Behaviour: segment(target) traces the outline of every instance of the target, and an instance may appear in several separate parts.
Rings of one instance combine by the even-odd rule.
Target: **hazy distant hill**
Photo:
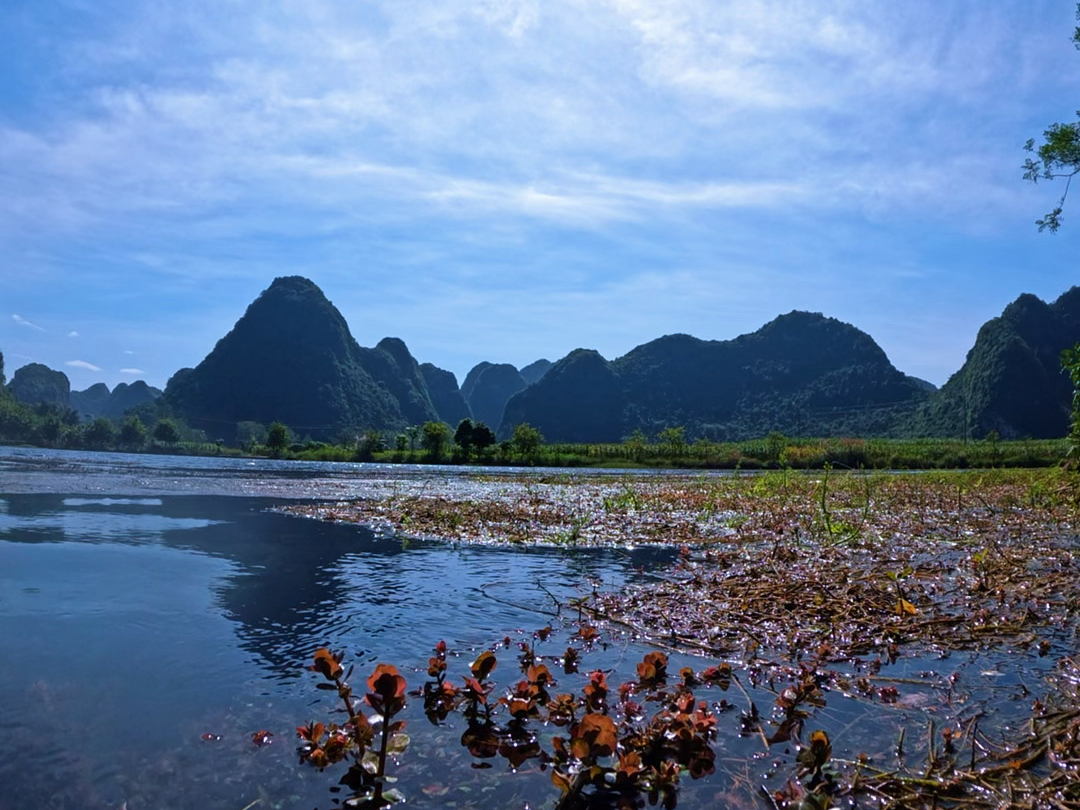
[[[1060,365],[1060,351],[1080,341],[1080,287],[1073,287],[1049,305],[1032,294],[1024,294],[1008,305],[1001,315],[983,325],[963,365],[905,427],[906,431],[921,435],[982,438],[994,430],[1003,438],[1032,437],[1060,437],[1067,433],[1072,393],[1070,382]]]
[[[81,391],[71,390],[69,397],[69,406],[77,412],[83,421],[88,421],[98,417],[102,414],[111,396],[111,392],[107,385],[99,382]]]
[[[485,360],[477,364],[467,373],[460,390],[462,396],[466,403],[468,403],[479,377],[485,370],[494,364]]]
[[[452,372],[441,369],[430,363],[424,363],[419,366],[431,400],[438,414],[440,420],[452,426],[456,427],[463,419],[471,417],[471,412],[459,389],[456,377]]]
[[[295,275],[276,279],[249,307],[234,327],[196,368],[179,371],[169,382],[161,402],[193,425],[207,430],[212,435],[230,436],[238,421],[286,422],[297,434],[336,439],[342,432],[369,429],[400,429],[409,423],[402,410],[426,412],[422,398],[405,403],[404,408],[385,383],[392,365],[402,365],[398,346],[388,346],[381,350],[361,350],[340,313],[313,282]],[[381,363],[375,372],[384,378],[379,384],[365,366],[374,359]],[[411,379],[393,387],[406,391],[415,383]]]
[[[380,341],[374,349],[357,347],[358,356],[364,369],[396,399],[403,417],[408,424],[422,424],[428,421],[439,421],[439,415],[431,400],[425,380],[417,363],[402,340],[389,337]]]
[[[119,421],[128,410],[155,401],[163,392],[141,380],[130,383],[120,383],[111,392],[105,383],[97,383],[82,391],[70,391],[69,406],[78,413],[82,421],[89,421],[99,417],[104,417]]]
[[[555,363],[539,381],[511,398],[506,404],[498,437],[508,439],[517,423],[526,422],[539,429],[547,441],[574,442],[619,442],[624,436],[626,402],[620,380],[602,356],[594,350],[577,349]]]
[[[70,392],[70,381],[64,372],[54,370],[40,363],[31,363],[16,370],[7,388],[20,403],[32,406],[40,404],[52,405],[64,409],[68,407]]]
[[[527,385],[531,385],[540,380],[553,364],[551,361],[542,358],[518,370]]]
[[[504,437],[520,421],[530,422],[552,441],[616,440],[639,428],[650,436],[667,426],[685,426],[689,437],[736,440],[779,431],[792,435],[883,435],[893,431],[901,417],[929,395],[924,386],[896,370],[871,337],[854,327],[817,313],[793,312],[779,317],[755,332],[727,341],[705,341],[686,335],[668,335],[640,346],[610,364],[596,353],[578,350],[554,365],[540,380],[510,400],[500,432]]]
[[[471,384],[468,392],[465,396],[474,420],[484,423],[493,430],[497,430],[502,418],[506,403],[516,393],[526,388],[527,384],[517,369],[512,364],[497,364],[483,363],[473,369],[480,368],[479,372],[474,375],[470,372],[471,380],[467,379]]]

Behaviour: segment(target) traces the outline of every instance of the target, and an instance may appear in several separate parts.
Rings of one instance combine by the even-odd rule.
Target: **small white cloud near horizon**
[[[120,373],[131,375],[140,375],[145,374],[145,371],[137,368],[120,368]]]
[[[86,361],[80,360],[70,360],[65,363],[66,366],[88,370],[96,372],[103,370],[99,367]]]
[[[13,314],[12,318],[16,324],[40,331],[46,331],[45,329],[33,323],[17,314]]]
[[[134,351],[130,350],[124,350],[122,353],[126,355],[134,355],[135,353]]]
[[[80,334],[76,331],[73,330],[69,332],[67,336],[70,338],[75,338],[80,337]]]

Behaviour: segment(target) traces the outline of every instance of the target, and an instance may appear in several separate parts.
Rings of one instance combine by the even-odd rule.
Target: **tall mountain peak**
[[[165,403],[194,425],[205,429],[212,435],[231,435],[238,421],[286,422],[297,434],[329,439],[373,428],[401,428],[406,422],[400,405],[385,387],[377,384],[364,366],[361,351],[342,316],[315,283],[300,276],[279,277],[250,304],[244,314],[197,367],[170,380],[164,395]]]

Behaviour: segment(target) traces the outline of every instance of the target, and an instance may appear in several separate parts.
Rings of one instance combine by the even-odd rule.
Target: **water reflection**
[[[304,520],[265,511],[272,502],[264,498],[184,496],[137,497],[60,494],[6,494],[0,504],[0,685],[0,809],[47,799],[50,807],[165,806],[180,777],[192,800],[171,806],[225,806],[248,794],[249,781],[274,786],[280,795],[326,796],[326,778],[296,769],[290,737],[316,695],[304,666],[318,645],[344,649],[361,672],[377,659],[394,661],[409,671],[425,664],[430,646],[441,637],[463,652],[512,632],[542,627],[557,609],[551,595],[567,598],[583,580],[615,586],[639,567],[654,568],[660,556],[657,550],[566,552],[451,547],[440,543],[404,543],[356,527]],[[273,729],[281,743],[253,756],[249,736],[257,728]],[[199,740],[209,730],[225,738],[215,749]],[[72,762],[61,780],[49,763]]]

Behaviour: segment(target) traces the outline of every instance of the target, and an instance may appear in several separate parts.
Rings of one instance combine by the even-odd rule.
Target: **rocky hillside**
[[[284,422],[300,435],[331,439],[366,429],[398,430],[410,423],[405,414],[424,416],[434,412],[428,397],[416,395],[416,379],[390,380],[403,364],[411,374],[412,366],[396,344],[361,351],[342,316],[314,283],[302,277],[278,277],[249,307],[234,327],[196,368],[180,370],[169,380],[161,404],[212,435],[230,436],[238,421]],[[403,392],[404,403],[394,396]]]
[[[34,406],[44,404],[66,409],[69,405],[70,389],[69,379],[63,372],[54,370],[40,363],[30,363],[16,370],[7,388],[16,400],[26,405]]]
[[[964,364],[905,426],[905,432],[918,435],[981,438],[993,431],[1003,438],[1047,438],[1064,436],[1067,432],[1072,393],[1068,377],[1061,369],[1060,356],[1062,350],[1080,342],[1080,287],[1073,287],[1050,305],[1031,294],[1023,294],[1005,308],[1002,314],[982,326]]]

